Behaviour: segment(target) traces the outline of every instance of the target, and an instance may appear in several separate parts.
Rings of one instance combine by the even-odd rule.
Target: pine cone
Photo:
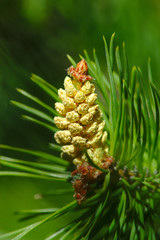
[[[95,92],[95,86],[88,80],[92,80],[92,77],[87,75],[88,68],[85,60],[81,60],[77,65],[75,69],[72,65],[68,70],[68,74],[74,78],[72,79],[67,76],[64,81],[64,90],[59,88],[58,93],[59,97],[62,103],[55,103],[55,108],[57,112],[62,116],[60,117],[55,117],[54,120],[55,125],[61,130],[57,131],[54,136],[57,143],[63,145],[61,149],[62,150],[61,157],[65,159],[70,160],[77,166],[77,170],[76,174],[79,176],[79,180],[84,180],[83,172],[79,174],[80,166],[89,166],[88,159],[84,151],[85,149],[91,160],[99,167],[103,168],[108,169],[113,162],[113,158],[109,158],[108,153],[108,147],[106,143],[107,133],[104,129],[105,125],[105,121],[102,118],[102,113],[99,107],[96,103],[97,95]],[[77,199],[80,203],[83,198],[84,200],[88,187],[84,192],[83,190],[84,196],[77,186],[76,182],[77,180],[74,176],[75,181],[72,182],[76,192],[75,196],[79,196]],[[97,180],[102,173],[102,172],[92,167],[92,173],[89,172],[90,175],[98,171]],[[87,182],[85,176],[85,185],[93,182],[92,180]],[[96,180],[95,175],[92,179]],[[75,176],[75,170],[72,175]]]
[[[106,144],[107,132],[103,130],[105,126],[105,122],[101,119],[102,113],[99,107],[96,103],[97,95],[95,92],[95,88],[94,84],[90,83],[87,79],[92,79],[87,73],[88,68],[85,60],[80,61],[75,69],[71,66],[67,72],[72,75],[73,79],[67,76],[64,81],[64,90],[59,88],[58,93],[59,97],[63,103],[56,103],[55,106],[56,110],[62,117],[55,117],[54,122],[57,127],[62,130],[56,132],[55,137],[56,142],[63,145],[61,157],[64,158],[71,159],[75,165],[78,165],[87,162],[87,158],[83,151],[86,148],[90,157],[98,166],[102,166],[102,164],[108,155],[108,148]]]

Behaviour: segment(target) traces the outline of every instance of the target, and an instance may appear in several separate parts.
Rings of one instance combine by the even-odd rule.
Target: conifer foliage
[[[37,216],[43,215],[42,219],[36,222],[33,217],[33,224],[6,234],[1,235],[0,239],[21,239],[34,229],[39,227],[43,224],[67,213],[72,212],[74,219],[62,226],[57,227],[57,232],[50,233],[45,240],[57,239],[110,240],[140,240],[146,239],[151,240],[160,238],[159,224],[160,214],[160,170],[160,93],[153,81],[149,58],[148,63],[148,78],[144,78],[142,71],[139,67],[134,66],[129,70],[124,43],[120,54],[119,47],[114,48],[114,40],[115,34],[113,34],[108,45],[104,37],[106,64],[106,69],[103,73],[94,49],[93,54],[93,61],[85,50],[84,56],[80,56],[82,61],[78,64],[68,55],[68,58],[72,65],[68,70],[70,77],[66,77],[64,83],[65,90],[56,88],[41,78],[33,74],[31,80],[51,97],[51,105],[55,102],[55,109],[36,97],[21,89],[16,90],[42,108],[34,108],[23,103],[12,101],[14,105],[26,111],[30,115],[24,115],[23,118],[49,129],[58,143],[63,144],[62,148],[56,144],[50,144],[53,150],[53,154],[41,151],[18,148],[0,144],[1,148],[14,152],[20,152],[36,158],[41,158],[42,162],[30,161],[4,156],[0,156],[1,167],[0,176],[10,176],[35,178],[47,181],[60,181],[61,185],[60,191],[65,195],[65,190],[62,182],[70,181],[70,186],[75,188],[75,200],[58,210],[34,209],[27,214],[32,217],[36,211]],[[3,170],[3,166],[10,167],[8,171]],[[54,155],[58,151],[59,157]]]

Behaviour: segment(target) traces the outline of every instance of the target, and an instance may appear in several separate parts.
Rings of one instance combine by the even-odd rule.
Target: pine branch
[[[62,239],[85,239],[100,240],[107,239],[111,240],[122,239],[130,240],[141,239],[159,239],[158,223],[160,216],[160,209],[159,205],[160,197],[160,122],[160,93],[156,87],[152,78],[150,58],[148,62],[148,79],[144,78],[143,73],[139,67],[133,66],[130,71],[124,42],[122,48],[122,57],[118,46],[114,49],[114,40],[115,34],[113,34],[109,43],[103,37],[105,49],[107,75],[103,74],[95,49],[93,51],[93,61],[86,50],[80,58],[87,63],[87,68],[79,68],[81,65],[76,63],[69,55],[67,57],[73,66],[67,70],[71,74],[70,83],[72,79],[80,92],[84,83],[77,82],[86,79],[93,82],[90,88],[94,91],[94,84],[98,90],[99,96],[97,102],[92,104],[89,108],[98,106],[103,112],[102,116],[106,124],[103,131],[107,129],[108,133],[108,139],[104,141],[102,151],[106,148],[107,155],[99,161],[95,161],[90,148],[87,144],[83,147],[79,146],[79,154],[74,166],[72,162],[72,158],[70,162],[55,156],[55,150],[59,155],[61,151],[61,146],[54,143],[49,144],[54,154],[46,152],[32,150],[2,145],[0,147],[6,151],[18,152],[22,154],[22,158],[18,159],[13,157],[0,156],[0,163],[2,167],[0,172],[0,176],[7,176],[30,177],[39,179],[52,180],[62,182],[61,188],[57,191],[42,193],[42,197],[49,195],[56,195],[60,194],[64,197],[72,192],[71,188],[65,190],[63,182],[66,181],[70,182],[71,178],[76,191],[75,195],[77,199],[82,190],[86,190],[84,199],[79,202],[75,201],[60,209],[35,209],[28,211],[20,211],[27,215],[23,218],[30,218],[42,215],[43,219],[31,225],[13,232],[1,235],[0,239],[21,239],[27,234],[44,223],[54,219],[71,211],[75,219],[67,222],[64,226],[59,227],[56,232],[47,237],[46,240],[50,240],[58,236]],[[53,116],[61,116],[53,108],[41,100],[22,89],[17,89],[21,94],[37,104],[37,108],[14,101],[11,102],[16,106],[36,117],[28,116],[22,116],[26,119],[42,126],[50,130],[52,134],[57,131],[60,126],[58,121],[56,128],[53,124]],[[60,102],[63,109],[64,100],[62,95],[61,103],[57,94],[58,90],[53,86],[41,78],[33,74],[31,80],[47,94],[54,101]],[[27,155],[29,160],[31,156],[35,158],[34,161],[24,160],[23,155]],[[62,128],[61,142],[63,146],[64,133]],[[82,154],[85,154],[85,165],[82,159]],[[98,118],[98,126],[103,122]],[[45,218],[42,214],[51,214]],[[74,105],[74,94],[71,98]],[[86,74],[88,68],[90,76]],[[3,166],[7,167],[7,171],[3,169]],[[79,102],[74,106],[79,107]],[[88,129],[87,123],[84,130]],[[62,120],[62,116],[57,118]],[[83,131],[80,132],[82,138]],[[13,167],[17,171],[12,171]],[[65,94],[64,89],[61,93]],[[63,117],[65,118],[66,111]],[[91,112],[93,115],[93,108]],[[97,145],[93,147],[96,149]]]

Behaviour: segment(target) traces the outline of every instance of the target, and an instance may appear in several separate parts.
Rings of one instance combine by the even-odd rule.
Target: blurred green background
[[[27,122],[21,120],[20,115],[21,112],[9,103],[11,99],[27,102],[23,97],[19,96],[15,90],[16,87],[22,88],[41,98],[51,105],[54,105],[48,97],[35,86],[30,80],[31,73],[37,74],[57,87],[61,86],[66,73],[66,69],[70,65],[65,54],[69,54],[78,61],[78,57],[79,53],[83,54],[83,49],[86,49],[92,55],[92,49],[96,48],[97,54],[100,59],[101,64],[105,67],[105,60],[103,43],[102,38],[103,34],[108,41],[112,33],[116,31],[116,44],[121,45],[125,40],[130,67],[133,65],[139,65],[146,76],[147,74],[147,63],[148,57],[151,57],[151,62],[154,80],[158,87],[160,87],[160,83],[159,79],[160,73],[159,61],[160,57],[160,0],[85,0],[87,1],[78,0],[0,0],[0,143],[9,144],[15,146],[25,147],[45,150],[49,141],[53,141],[53,136],[44,129]],[[21,209],[40,208],[44,208],[57,206],[57,199],[53,198],[35,200],[33,196],[38,192],[42,192],[46,189],[52,189],[56,186],[50,183],[24,179],[6,178],[0,178],[0,232],[6,232],[30,223],[20,223],[17,221],[18,217],[14,215],[14,212]],[[54,229],[60,222],[57,221],[55,227],[55,222],[49,224],[48,229],[43,228],[38,230],[32,238],[28,235],[25,239],[43,239],[42,233],[48,232]],[[68,199],[72,199],[71,195],[65,200],[58,199],[60,201],[58,206],[62,206]]]

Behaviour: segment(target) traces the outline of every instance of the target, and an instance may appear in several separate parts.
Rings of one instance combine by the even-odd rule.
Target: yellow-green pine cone
[[[87,76],[86,62],[85,65],[85,71],[82,71],[83,69],[84,60],[82,60],[75,69],[71,66],[69,74],[73,77],[71,78],[67,76],[64,81],[64,89],[59,89],[58,94],[61,102],[55,103],[55,108],[57,112],[60,116],[54,118],[54,124],[61,130],[56,132],[54,136],[57,143],[63,145],[61,149],[62,151],[61,157],[69,159],[74,161],[72,162],[76,165],[82,164],[83,162],[87,162],[87,158],[83,152],[84,149],[86,149],[91,159],[100,167],[107,157],[108,155],[108,148],[106,144],[107,133],[104,129],[105,125],[105,121],[101,119],[102,113],[99,107],[96,103],[97,95],[95,92],[95,86],[88,80],[91,80],[91,76]]]

